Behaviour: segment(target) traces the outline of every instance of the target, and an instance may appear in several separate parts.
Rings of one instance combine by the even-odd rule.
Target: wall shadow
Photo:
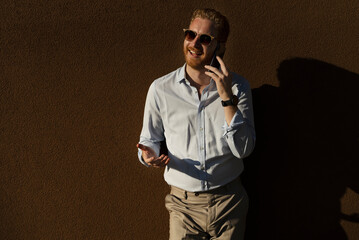
[[[359,194],[359,160],[358,156],[359,136],[359,117],[357,113],[359,108],[359,75],[333,65],[314,59],[295,58],[283,61],[277,70],[277,75],[281,86],[277,87],[266,85],[253,90],[253,97],[257,138],[256,148],[252,155],[245,160],[245,169],[242,178],[251,200],[247,223],[246,240],[287,240],[312,239],[318,240],[325,239],[348,240],[347,236],[340,224],[341,219],[353,222],[359,222],[358,214],[348,216],[341,212],[340,199],[344,194],[347,187]]]

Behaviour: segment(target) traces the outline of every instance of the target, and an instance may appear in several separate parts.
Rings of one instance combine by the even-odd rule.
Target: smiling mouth
[[[190,54],[191,55],[195,57],[198,57],[202,55],[204,53],[202,52],[197,52],[192,50],[188,50]]]

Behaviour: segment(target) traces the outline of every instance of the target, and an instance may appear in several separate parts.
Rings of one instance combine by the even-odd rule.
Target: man
[[[254,147],[255,139],[251,94],[250,86],[244,78],[234,73],[229,72],[221,57],[224,53],[229,30],[228,19],[213,9],[200,9],[193,12],[189,28],[184,30],[185,36],[183,48],[186,64],[177,70],[154,81],[148,91],[145,107],[143,126],[138,147],[139,160],[145,165],[157,168],[165,167],[164,178],[171,187],[171,193],[166,196],[166,206],[170,215],[170,239],[176,240],[185,239],[243,239],[248,203],[248,197],[240,181],[239,176],[243,170],[243,159],[250,154]],[[165,140],[168,148],[168,155],[163,154],[159,156],[160,148],[160,142]],[[216,53],[220,68],[209,66]]]

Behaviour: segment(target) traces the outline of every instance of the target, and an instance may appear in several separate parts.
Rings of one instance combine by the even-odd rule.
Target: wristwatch
[[[238,104],[238,100],[239,101],[237,96],[235,95],[233,95],[230,100],[224,101],[222,100],[221,102],[223,107],[230,106],[236,106]]]

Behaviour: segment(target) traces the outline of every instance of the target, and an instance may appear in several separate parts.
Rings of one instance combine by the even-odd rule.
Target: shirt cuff
[[[147,167],[148,167],[150,166],[146,163],[142,157],[142,150],[140,149],[138,149],[138,158],[141,163]]]
[[[145,142],[141,141],[140,144],[142,144],[151,148],[155,151],[156,155],[159,156],[159,154],[160,150],[158,145],[148,141]],[[142,157],[142,150],[140,149],[138,149],[138,158],[140,162],[144,165],[148,167],[149,167],[151,166],[147,164]]]
[[[223,128],[224,132],[223,136],[232,136],[239,128],[244,122],[244,119],[242,114],[240,110],[238,109],[232,119],[229,125],[228,125],[226,121],[224,121],[224,124],[222,128]]]

